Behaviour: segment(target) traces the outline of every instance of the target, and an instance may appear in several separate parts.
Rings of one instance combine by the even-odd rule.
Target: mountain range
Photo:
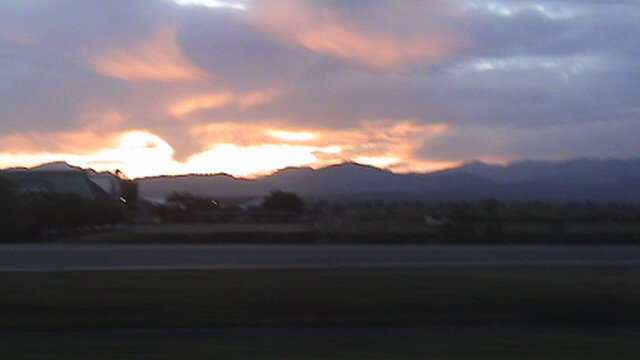
[[[271,175],[253,179],[239,179],[225,174],[205,175],[164,176],[139,179],[141,195],[150,198],[161,198],[174,191],[189,192],[197,195],[223,198],[258,197],[277,189],[294,192],[308,199],[345,200],[386,200],[438,202],[476,202],[488,198],[516,202],[581,202],[586,201],[627,203],[640,201],[640,159],[609,159],[605,160],[585,159],[576,159],[562,162],[530,161],[516,162],[505,166],[476,162],[468,163],[458,167],[429,173],[415,173],[401,174],[357,163],[345,163],[318,169],[304,168],[286,168]]]

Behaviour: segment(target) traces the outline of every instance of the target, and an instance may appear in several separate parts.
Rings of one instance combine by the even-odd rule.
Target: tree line
[[[238,205],[225,205],[212,198],[195,195],[184,192],[174,192],[169,195],[165,204],[155,206],[154,211],[164,223],[182,223],[214,221],[233,221],[239,217],[246,216],[259,220],[293,220],[305,211],[305,202],[301,197],[294,193],[276,190],[271,192],[262,199],[262,203],[249,208],[243,208]]]

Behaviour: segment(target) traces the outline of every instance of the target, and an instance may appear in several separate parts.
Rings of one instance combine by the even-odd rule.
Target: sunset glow
[[[223,141],[242,138],[243,127],[231,124],[208,129],[200,134],[209,137],[216,133],[221,142],[213,142],[201,152],[196,153],[181,161],[174,159],[175,151],[169,143],[160,137],[146,130],[138,130],[130,131],[104,139],[103,143],[113,145],[80,154],[47,152],[39,153],[22,153],[0,152],[0,162],[9,166],[32,166],[54,161],[65,161],[73,165],[103,171],[121,170],[125,175],[134,178],[161,175],[171,175],[197,173],[225,173],[241,177],[253,177],[270,173],[286,167],[309,166],[317,168],[345,161],[352,161],[380,167],[390,167],[402,162],[407,148],[406,142],[416,135],[415,130],[404,137],[404,143],[398,146],[391,142],[369,138],[367,145],[362,148],[348,142],[357,138],[361,141],[365,139],[358,129],[349,131],[315,133],[307,131],[279,130],[264,129],[261,133],[258,126],[252,126],[255,130],[255,138],[245,137],[255,143],[241,146]],[[362,156],[368,151],[392,150],[396,149],[399,155],[377,156]],[[324,137],[340,140],[334,143],[320,140]],[[279,143],[274,141],[285,141],[290,143]]]
[[[192,80],[204,75],[199,68],[189,63],[180,48],[176,43],[176,29],[169,28],[158,33],[155,37],[133,45],[128,48],[120,48],[118,44],[93,56],[91,62],[96,71],[106,76],[131,81],[143,81],[148,80],[164,82]]]
[[[358,163],[375,166],[376,167],[387,167],[401,161],[401,159],[397,157],[391,156],[381,156],[379,157],[358,157],[353,160]]]
[[[316,139],[319,135],[309,132],[298,132],[294,131],[276,130],[271,130],[267,132],[272,136],[278,139],[286,141],[306,141]]]
[[[219,172],[250,178],[291,166],[319,167],[352,161],[400,172],[433,171],[471,161],[560,160],[581,157],[637,158],[640,117],[636,96],[640,92],[637,37],[640,8],[635,2],[507,0],[357,1],[273,0],[167,0],[157,1],[85,2],[80,6],[66,6],[54,1],[8,1],[0,13],[0,168],[37,165],[58,160],[97,170],[122,171],[130,177]]]

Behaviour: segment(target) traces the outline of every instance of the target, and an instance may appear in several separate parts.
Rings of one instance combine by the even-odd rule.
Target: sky
[[[349,160],[402,172],[426,172],[477,160],[502,163],[524,159],[563,160],[577,157],[628,158],[640,156],[640,1],[634,0],[429,0],[135,0],[1,0],[0,5],[0,168],[61,161],[98,170],[120,170],[130,177],[193,173],[226,173],[249,178],[290,166],[320,167]]]

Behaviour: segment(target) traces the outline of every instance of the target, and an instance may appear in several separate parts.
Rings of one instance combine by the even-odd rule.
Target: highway
[[[424,268],[447,267],[640,267],[640,247],[628,246],[523,246],[501,245],[496,246],[444,245],[220,245],[81,245],[59,244],[26,244],[22,245],[0,245],[0,271],[52,271],[119,270],[186,269],[293,269],[316,268]]]

